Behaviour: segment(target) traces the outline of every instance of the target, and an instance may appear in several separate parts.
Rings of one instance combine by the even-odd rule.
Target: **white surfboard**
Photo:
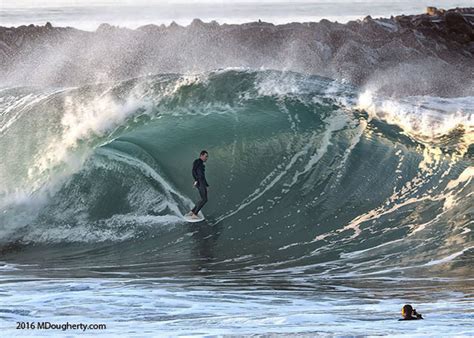
[[[190,216],[184,215],[184,220],[186,220],[186,221],[191,223],[200,222],[204,220],[205,220],[204,215],[203,216],[202,212],[199,212],[198,216],[200,217],[198,218],[191,218]]]

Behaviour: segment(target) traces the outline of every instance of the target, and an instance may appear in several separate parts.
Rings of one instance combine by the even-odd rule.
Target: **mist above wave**
[[[103,24],[94,32],[87,32],[69,27],[65,28],[53,27],[50,23],[43,26],[22,26],[15,28],[0,28],[0,69],[1,85],[33,84],[38,85],[69,85],[116,80],[149,74],[174,72],[183,73],[192,73],[231,67],[286,70],[325,76],[367,87],[372,91],[393,95],[472,96],[474,91],[473,24],[474,8],[464,8],[445,11],[436,10],[426,14],[376,19],[370,18],[341,24],[328,21],[276,25],[263,22],[228,25],[215,22],[206,23],[196,19],[187,28],[174,23],[168,26],[145,25],[134,30]]]

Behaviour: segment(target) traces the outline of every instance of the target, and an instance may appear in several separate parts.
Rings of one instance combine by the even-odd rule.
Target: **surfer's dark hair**
[[[403,306],[402,310],[402,314],[405,318],[413,316],[412,315],[413,311],[413,307],[411,305],[407,304]]]
[[[207,154],[209,153],[205,150],[203,150],[200,152],[200,156],[202,156],[206,154]]]

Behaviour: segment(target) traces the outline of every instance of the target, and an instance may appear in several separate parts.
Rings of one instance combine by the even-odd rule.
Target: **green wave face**
[[[431,263],[451,255],[463,255],[472,248],[472,238],[468,229],[472,212],[472,171],[471,130],[459,126],[430,140],[394,118],[385,119],[358,105],[359,91],[326,78],[271,71],[226,70],[213,73],[184,76],[171,74],[152,76],[127,81],[48,91],[32,88],[2,89],[0,149],[8,159],[1,164],[0,224],[1,241],[7,247],[13,243],[31,250],[31,245],[62,262],[66,250],[77,254],[85,250],[97,260],[114,261],[119,250],[122,263],[166,262],[148,269],[165,273],[188,272],[194,261],[209,260],[216,270],[246,269],[250,271],[298,271],[308,273],[392,273],[411,266],[434,267]],[[198,198],[191,174],[191,164],[203,148],[210,152],[205,174],[210,185],[208,204],[204,207],[205,222],[189,225],[181,219]],[[462,272],[465,267],[462,262],[450,265],[448,270]]]

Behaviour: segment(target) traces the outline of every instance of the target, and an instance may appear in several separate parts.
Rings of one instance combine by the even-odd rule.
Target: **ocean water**
[[[107,23],[121,27],[136,28],[143,25],[152,24],[163,24],[168,25],[174,21],[181,25],[188,25],[195,17],[207,22],[214,20],[220,23],[241,23],[261,20],[278,24],[293,22],[319,22],[322,18],[343,23],[352,20],[361,19],[368,15],[375,17],[386,17],[403,14],[407,15],[424,13],[427,6],[436,6],[440,8],[468,7],[472,5],[472,1],[464,0],[442,0],[434,1],[418,0],[414,1],[400,0],[390,1],[386,0],[370,1],[365,0],[357,1],[340,0],[332,1],[322,0],[312,1],[306,0],[290,1],[269,0],[263,1],[220,1],[216,0],[200,1],[143,1],[118,1],[108,0],[96,1],[50,0],[41,2],[30,0],[3,0],[0,4],[0,26],[16,26],[33,24],[42,25],[49,21],[55,26],[69,26],[86,30],[93,31],[102,23]]]
[[[201,74],[158,74],[127,80],[64,88],[12,87],[0,89],[0,282],[0,322],[5,335],[63,335],[150,336],[252,334],[436,336],[473,335],[473,147],[473,96],[446,98],[426,96],[388,98],[324,77],[269,70],[225,69]],[[203,210],[207,221],[191,224],[182,220],[199,195],[192,186],[191,165],[201,149],[209,150],[206,172],[210,186],[208,203]],[[17,329],[17,323],[83,323],[107,325],[106,330]],[[424,321],[397,322],[403,304],[410,303],[426,317]]]

